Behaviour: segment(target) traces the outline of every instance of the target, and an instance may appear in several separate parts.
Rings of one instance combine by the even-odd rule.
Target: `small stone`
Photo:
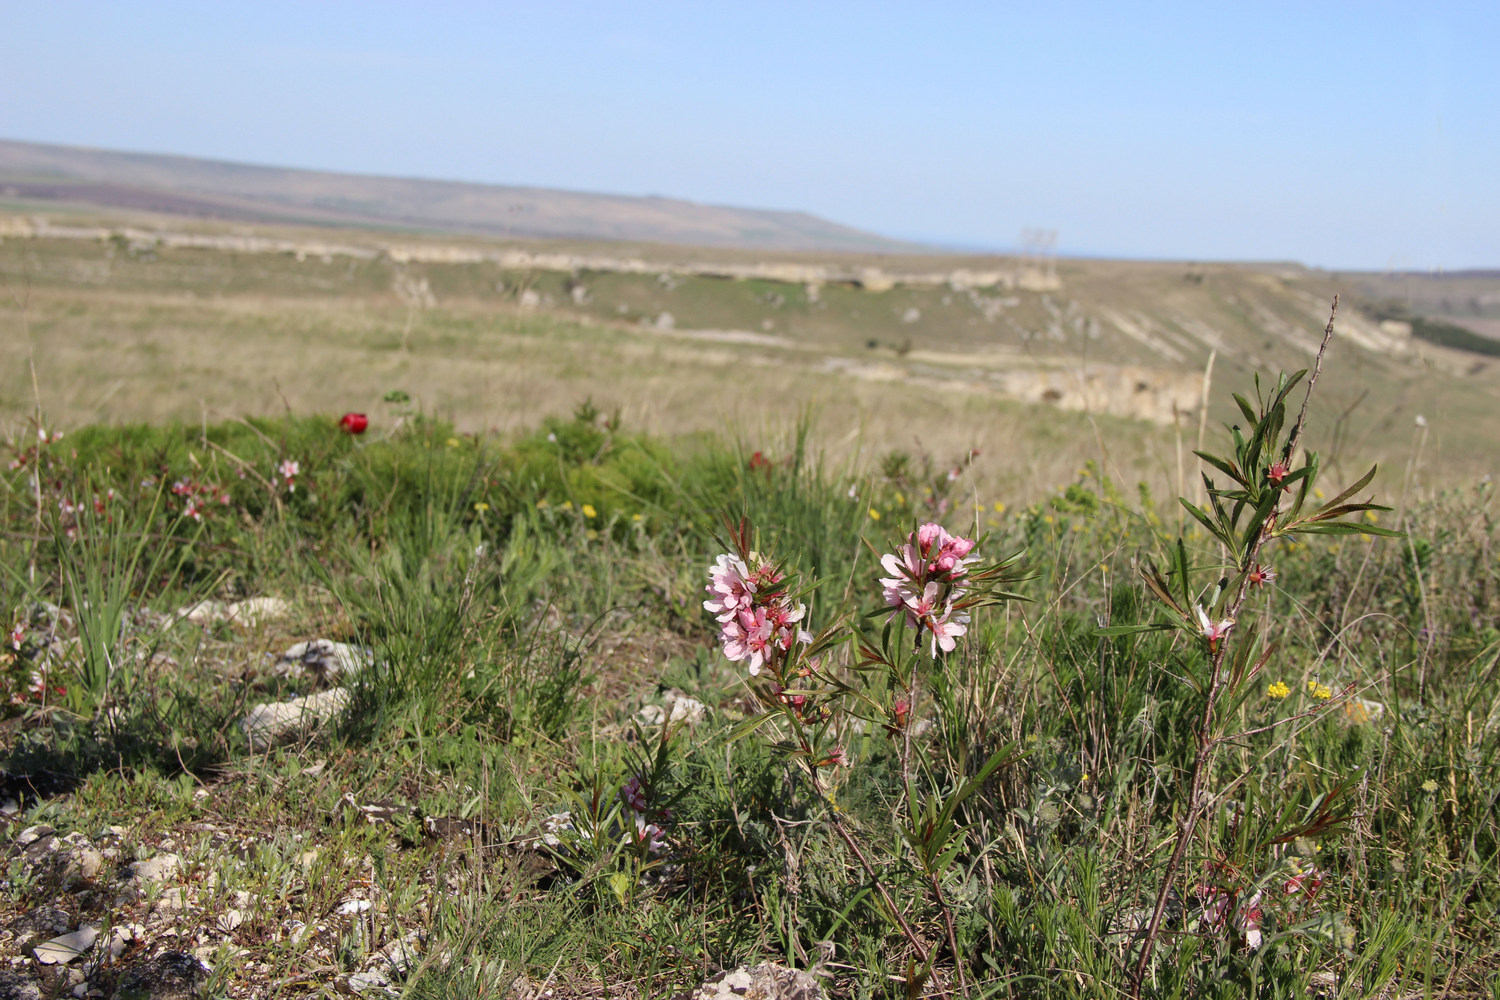
[[[348,990],[356,995],[368,993],[373,993],[377,995],[393,995],[389,989],[389,979],[384,973],[378,970],[371,970],[366,972],[353,974],[347,979]]]
[[[61,935],[37,946],[34,952],[36,960],[42,964],[66,964],[72,961],[91,948],[99,935],[100,929],[98,925],[86,924],[73,933]]]
[[[342,712],[349,700],[348,692],[340,687],[305,697],[295,698],[286,702],[257,704],[239,724],[248,737],[252,748],[265,749],[283,737],[314,727]]]
[[[205,600],[177,609],[173,616],[178,620],[185,620],[194,624],[205,625],[214,623],[223,620],[226,616],[226,606],[221,602],[214,600]]]
[[[87,880],[92,880],[98,877],[104,866],[106,860],[103,853],[91,847],[86,847],[73,852],[68,867],[67,872]]]
[[[56,907],[43,905],[30,911],[17,923],[17,929],[31,932],[35,936],[44,936],[49,937],[64,933],[72,926],[72,920],[68,913]]]
[[[772,963],[763,963],[752,967],[741,966],[710,979],[692,996],[692,1000],[729,1000],[733,998],[747,1000],[824,1000],[824,994],[818,981],[811,975],[800,970],[794,970]]]
[[[40,1000],[42,995],[40,984],[30,977],[13,971],[0,971],[0,1000]]]
[[[16,838],[16,843],[21,846],[27,846],[42,838],[54,835],[56,831],[51,825],[39,824],[24,829]]]
[[[229,604],[225,609],[225,615],[228,619],[251,627],[271,621],[287,617],[292,611],[291,605],[281,598],[265,596],[252,598]]]
[[[277,671],[295,679],[310,671],[325,681],[357,673],[371,660],[368,654],[354,646],[320,638],[295,644],[287,649],[280,658],[277,665]]]
[[[124,924],[116,924],[111,928],[110,939],[108,946],[109,955],[112,960],[120,958],[129,948],[132,943],[143,941],[145,934],[145,928],[138,923],[131,922]]]
[[[197,1000],[201,994],[201,988],[210,972],[198,958],[181,951],[169,951],[150,959],[134,963],[121,974],[114,996],[116,1000]]]
[[[157,882],[166,881],[174,877],[181,868],[182,858],[176,854],[165,853],[143,861],[136,862],[131,868],[135,879],[145,882]]]
[[[666,710],[662,705],[645,705],[637,712],[636,719],[644,726],[659,726],[666,720],[667,714]]]
[[[231,932],[242,925],[244,918],[242,911],[236,908],[229,908],[219,918],[217,923],[220,930],[225,933]]]
[[[691,725],[701,722],[707,714],[707,708],[701,701],[685,696],[681,696],[672,701],[669,719],[669,723],[685,722]]]
[[[176,887],[165,890],[158,899],[156,909],[157,914],[179,913],[188,909],[188,896],[186,887]]]

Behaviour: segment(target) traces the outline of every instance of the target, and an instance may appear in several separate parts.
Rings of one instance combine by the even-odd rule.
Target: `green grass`
[[[92,883],[11,853],[0,905],[8,917],[47,903],[86,919],[141,920],[152,941],[211,952],[215,996],[331,996],[381,948],[415,931],[421,954],[403,973],[408,997],[506,997],[523,984],[561,996],[668,996],[738,962],[818,963],[836,996],[955,995],[960,964],[975,996],[1121,997],[1180,813],[1201,698],[1185,680],[1204,670],[1203,650],[1172,632],[1100,637],[1098,625],[1149,622],[1155,612],[1133,566],[1175,545],[1176,512],[1090,467],[1041,501],[997,511],[920,454],[853,465],[821,458],[805,429],[760,452],[708,437],[653,439],[587,407],[510,439],[467,434],[413,411],[393,430],[350,439],[328,417],[86,428],[30,453],[3,481],[0,599],[29,634],[4,667],[6,774],[52,775],[64,792],[27,798],[13,831],[44,821],[63,833],[125,827],[105,874]],[[1273,553],[1279,580],[1251,604],[1276,652],[1248,694],[1228,709],[1234,729],[1251,729],[1320,705],[1308,682],[1339,693],[1321,712],[1223,746],[1208,777],[1214,804],[1195,839],[1144,989],[1149,997],[1486,996],[1497,970],[1500,602],[1493,487],[1488,483],[1407,502],[1398,539],[1314,538]],[[985,531],[988,556],[1027,550],[1026,601],[977,613],[973,628],[919,702],[915,798],[945,801],[1000,747],[1022,752],[956,806],[956,852],[933,886],[899,829],[906,816],[898,746],[877,723],[842,730],[851,760],[827,803],[767,740],[733,731],[756,710],[742,665],[724,660],[702,606],[704,569],[727,544],[725,515],[752,519],[760,547],[823,588],[808,598],[810,623],[879,608],[876,555],[946,502],[949,527]],[[325,681],[277,674],[270,655],[315,636],[350,642],[372,653],[342,720],[262,752],[235,725],[250,704],[318,691]],[[113,888],[119,866],[166,849],[181,854],[193,905],[167,928]],[[1197,885],[1266,894],[1263,947],[1196,922]],[[171,611],[203,595],[287,597],[290,617],[247,625],[171,623]],[[633,841],[618,790],[638,774],[669,846],[657,855]],[[929,976],[836,824],[849,830],[935,961]],[[707,718],[663,733],[635,716],[670,692],[703,702]],[[1312,900],[1282,892],[1294,856],[1323,875]],[[215,488],[202,522],[184,517],[180,479]],[[63,517],[56,500],[85,501],[114,487],[104,514]],[[429,836],[424,817],[471,820],[475,838]],[[1204,533],[1187,533],[1184,553],[1195,568],[1220,558]],[[101,642],[112,664],[88,701],[55,694],[97,677]],[[574,827],[547,846],[545,818],[566,810]],[[393,801],[394,818],[371,825],[356,806]],[[85,962],[91,981],[109,985],[121,963]],[[45,652],[46,603],[68,613]],[[29,690],[45,653],[52,658],[42,699]],[[275,467],[290,458],[301,465],[291,492]],[[1283,702],[1264,694],[1278,680],[1294,692]],[[1362,719],[1355,696],[1384,707]]]

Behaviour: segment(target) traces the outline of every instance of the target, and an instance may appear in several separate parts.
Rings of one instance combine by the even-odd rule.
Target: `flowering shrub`
[[[744,662],[763,710],[737,728],[736,735],[747,735],[779,719],[770,742],[805,777],[815,798],[826,803],[831,827],[861,862],[914,951],[925,963],[932,953],[911,926],[858,841],[832,806],[831,794],[839,771],[855,765],[846,737],[858,727],[875,720],[898,744],[908,816],[902,832],[944,917],[949,948],[958,955],[957,937],[941,881],[964,839],[957,809],[997,768],[1015,757],[1008,745],[994,752],[971,779],[946,795],[930,795],[920,802],[913,784],[911,718],[922,692],[924,672],[941,668],[971,625],[970,610],[1017,597],[1000,586],[1017,578],[1018,555],[989,566],[977,566],[976,540],[953,534],[934,521],[921,524],[879,562],[887,576],[876,579],[885,609],[886,625],[880,639],[862,634],[858,615],[847,608],[816,636],[802,627],[809,610],[799,597],[817,592],[817,585],[795,590],[783,568],[753,548],[749,523],[743,519],[732,533],[733,551],[720,554],[709,568],[704,606],[718,622],[720,649],[731,662]],[[898,625],[914,633],[909,644],[893,631]],[[852,644],[856,655],[841,662],[840,647]],[[897,694],[888,702],[882,686]]]

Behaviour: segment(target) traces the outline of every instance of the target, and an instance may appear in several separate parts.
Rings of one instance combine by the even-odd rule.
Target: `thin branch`
[[[1134,1000],[1139,1000],[1146,973],[1161,927],[1173,883],[1181,866],[1203,810],[1203,786],[1218,743],[1212,732],[1217,701],[1227,685],[1222,666],[1231,643],[1226,639],[1214,648],[1210,658],[1211,672],[1209,687],[1197,735],[1198,747],[1191,777],[1186,810],[1179,823],[1175,847],[1167,865],[1130,983],[1129,996]],[[1302,432],[1311,395],[1321,372],[1323,359],[1333,334],[1338,301],[1335,295],[1323,338],[1315,358],[1314,367],[1297,420],[1289,436],[1285,451],[1287,461],[1291,460]],[[1228,618],[1237,621],[1248,593],[1249,574],[1243,571],[1254,564],[1269,534],[1263,528],[1251,542],[1241,570],[1235,598],[1225,609]],[[1274,510],[1266,524],[1274,523]]]

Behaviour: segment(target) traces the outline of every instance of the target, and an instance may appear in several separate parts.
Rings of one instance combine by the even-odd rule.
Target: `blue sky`
[[[1280,259],[1331,267],[1500,267],[1500,3],[841,4],[587,3],[83,3],[0,0],[0,137],[358,172],[527,184],[801,210],[892,235],[965,246],[1013,247],[1023,227],[1057,228],[1063,253],[1196,259]]]

